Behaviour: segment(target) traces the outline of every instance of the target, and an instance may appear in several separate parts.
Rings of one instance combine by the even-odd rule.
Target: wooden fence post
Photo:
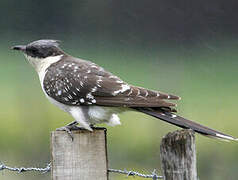
[[[168,133],[162,140],[162,142],[160,146],[160,153],[162,165],[162,168],[165,180],[197,180],[196,156],[195,145],[195,139],[194,132],[190,130],[179,130],[181,131],[177,131],[170,133]]]
[[[51,136],[52,166],[52,180],[90,180],[94,179],[101,180],[108,180],[108,165],[107,161],[106,136],[106,128],[94,128],[94,131],[92,132],[82,129],[73,131],[74,140],[72,141],[68,134],[63,131],[56,131],[52,132]]]

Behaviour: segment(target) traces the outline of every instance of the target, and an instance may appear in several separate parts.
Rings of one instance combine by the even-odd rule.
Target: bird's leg
[[[61,127],[56,129],[56,131],[66,131],[71,138],[72,140],[72,142],[74,138],[72,132],[70,131],[79,129],[78,125],[77,127],[78,122],[76,121],[74,121],[70,123],[65,126]]]
[[[56,129],[56,131],[66,131],[66,132],[70,137],[72,140],[73,142],[74,138],[72,132],[74,130],[87,130],[92,131],[93,128],[95,128],[94,124],[90,124],[90,129],[86,128],[82,126],[80,126],[80,127],[76,125],[80,124],[76,121],[74,121],[70,123],[65,126],[61,127]]]

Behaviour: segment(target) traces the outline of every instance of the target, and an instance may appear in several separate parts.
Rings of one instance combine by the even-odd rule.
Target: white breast
[[[54,57],[40,58],[34,58],[25,54],[26,59],[29,61],[29,62],[34,68],[38,74],[40,81],[41,86],[44,93],[51,103],[57,106],[61,109],[67,112],[69,111],[68,106],[65,105],[59,102],[48,96],[43,87],[43,83],[45,75],[47,71],[47,68],[54,63],[60,61],[63,55],[53,56]]]
[[[36,71],[38,73],[41,84],[42,88],[43,87],[43,83],[44,77],[46,73],[46,69],[51,65],[56,62],[57,62],[61,59],[63,55],[54,56],[45,58],[34,58],[25,54],[24,54],[26,58],[29,62],[34,68]]]

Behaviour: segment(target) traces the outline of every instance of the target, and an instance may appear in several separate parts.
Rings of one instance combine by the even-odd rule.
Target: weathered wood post
[[[190,130],[179,130],[181,131],[177,131],[170,133],[168,133],[162,140],[162,142],[160,146],[160,153],[162,165],[162,168],[165,180],[197,180],[196,156],[195,145],[195,139],[194,132]]]
[[[52,132],[51,138],[52,164],[52,180],[90,180],[94,179],[101,180],[108,180],[108,166],[107,162],[106,135],[106,128],[94,128],[93,133],[83,129],[73,131],[74,140],[72,141],[68,134],[63,131],[56,131]]]

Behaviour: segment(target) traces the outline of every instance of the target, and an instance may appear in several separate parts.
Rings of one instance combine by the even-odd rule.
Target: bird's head
[[[37,59],[45,58],[53,56],[55,56],[60,55],[65,53],[59,48],[59,41],[57,40],[36,40],[38,41],[34,41],[26,45],[21,45],[13,46],[12,49],[14,50],[18,50],[23,52],[24,54],[33,58],[39,58]]]
[[[65,54],[59,47],[59,42],[58,40],[54,40],[44,39],[45,40],[40,40],[34,41],[26,45],[21,45],[13,46],[12,48],[13,50],[17,50],[23,52],[23,53],[29,62],[37,69],[38,69],[41,64],[46,61],[50,63],[51,61],[52,63],[59,57],[60,57]]]

